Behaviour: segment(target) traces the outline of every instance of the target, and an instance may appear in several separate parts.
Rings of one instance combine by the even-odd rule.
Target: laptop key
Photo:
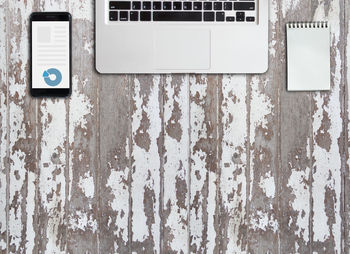
[[[202,12],[198,12],[194,11],[189,12],[181,11],[182,12],[176,11],[165,11],[157,12],[159,11],[154,11],[153,14],[153,21],[202,21]]]
[[[216,21],[223,22],[225,19],[225,13],[223,12],[216,12]]]
[[[153,10],[161,10],[161,2],[157,1],[158,2],[153,2]]]
[[[204,10],[212,10],[212,2],[204,2]]]
[[[237,12],[236,15],[236,21],[239,22],[243,22],[245,19],[245,13],[243,12]]]
[[[246,21],[249,22],[254,22],[255,21],[255,17],[246,17]]]
[[[148,2],[143,2],[142,6],[143,10],[151,10],[151,2],[147,1]]]
[[[130,21],[138,21],[139,16],[137,11],[131,11],[130,14]]]
[[[120,21],[128,21],[128,12],[126,11],[120,11]]]
[[[232,10],[232,2],[225,2],[224,5],[224,10]]]
[[[222,10],[222,2],[214,2],[214,10]]]
[[[163,4],[163,10],[171,10],[172,2],[166,1],[164,1]]]
[[[255,10],[255,3],[253,2],[235,2],[234,5],[234,10]]]
[[[193,9],[196,10],[202,10],[202,2],[194,2],[193,5]]]
[[[111,1],[109,4],[110,9],[125,10],[129,10],[131,7],[131,2],[129,1]]]
[[[151,21],[151,12],[149,11],[141,11],[140,14],[140,20],[143,21]]]
[[[183,5],[183,10],[192,10],[192,2],[184,2]]]
[[[203,17],[204,17],[204,21],[214,21],[214,12],[204,12]]]
[[[173,3],[173,10],[181,10],[182,8],[182,2],[178,2],[176,1],[174,2]]]
[[[226,17],[226,21],[229,22],[234,22],[235,21],[235,17],[231,16],[227,16],[229,17]]]
[[[118,12],[116,11],[110,11],[109,14],[109,20],[112,21],[117,21],[118,19]]]
[[[132,9],[135,10],[140,10],[141,8],[141,2],[139,1],[136,1],[132,2]]]

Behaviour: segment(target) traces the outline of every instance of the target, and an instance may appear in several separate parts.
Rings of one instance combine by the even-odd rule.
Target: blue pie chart
[[[61,83],[62,79],[62,75],[60,71],[57,69],[55,68],[51,68],[45,71],[44,70],[43,77],[46,84],[53,87],[59,85]],[[52,78],[52,74],[53,75],[56,77],[53,79],[50,78],[50,74]]]

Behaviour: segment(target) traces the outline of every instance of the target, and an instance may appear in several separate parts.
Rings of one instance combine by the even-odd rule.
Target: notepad
[[[286,25],[287,35],[287,83],[288,91],[305,91],[330,90],[330,34],[327,22],[298,23],[290,23]]]

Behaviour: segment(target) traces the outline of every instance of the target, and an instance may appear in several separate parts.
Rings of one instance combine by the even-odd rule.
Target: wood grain
[[[278,253],[279,249],[279,234],[280,224],[278,195],[279,197],[278,182],[278,177],[280,164],[279,159],[279,147],[280,143],[279,138],[280,86],[277,81],[280,81],[280,66],[278,60],[278,50],[279,44],[276,43],[278,34],[275,30],[279,21],[278,16],[275,11],[278,7],[279,1],[270,1],[270,37],[269,70],[265,75],[247,76],[248,90],[248,136],[248,181],[248,237],[248,251],[253,253],[258,252]]]
[[[350,39],[349,24],[350,3],[345,0],[270,0],[269,71],[262,75],[100,75],[94,69],[94,2],[86,0],[50,0],[20,1],[0,0],[0,253],[350,253],[349,156],[349,89]],[[73,16],[73,93],[69,99],[34,99],[29,96],[28,16],[33,10],[48,11],[70,11]],[[286,92],[286,55],[285,24],[290,21],[313,21],[328,20],[331,28],[331,92]]]
[[[245,75],[224,75],[220,81],[221,87],[219,86],[218,97],[219,101],[218,108],[220,109],[218,122],[220,142],[218,151],[219,155],[219,175],[218,211],[219,244],[218,249],[220,253],[232,252],[237,253],[247,252],[247,240],[246,236],[248,231],[247,218],[248,184],[247,177],[249,177],[247,169],[248,161],[248,142],[247,138],[248,128],[248,112],[247,103],[249,99],[247,93],[248,84]]]
[[[131,178],[131,227],[132,240],[131,251],[138,253],[159,253],[160,249],[160,192],[160,172],[162,161],[162,107],[162,97],[161,78],[158,74],[153,76],[147,75],[137,75],[132,78],[131,83],[132,106],[131,121],[131,136],[131,167],[132,171]]]
[[[344,67],[343,72],[345,92],[344,95],[345,98],[344,105],[345,112],[344,117],[345,128],[344,135],[344,141],[345,155],[343,159],[344,164],[345,168],[344,173],[343,191],[344,201],[344,239],[344,253],[350,253],[350,170],[349,164],[350,164],[349,156],[350,152],[349,147],[350,127],[349,122],[350,88],[349,90],[350,76],[350,4],[345,4],[344,8],[345,12],[344,31],[344,35],[341,39],[344,46],[344,50],[345,54],[343,57],[344,61],[343,65]]]
[[[130,148],[131,124],[128,120],[130,116],[131,109],[130,104],[130,93],[129,78],[126,76],[119,76],[118,79],[110,75],[100,80],[99,87],[99,93],[101,98],[100,102],[99,119],[103,124],[100,125],[100,149],[99,200],[100,216],[98,229],[100,234],[99,241],[99,253],[128,253],[130,246],[130,218],[131,214],[130,203],[130,187],[131,171]]]
[[[190,253],[213,253],[216,245],[216,240],[217,236],[215,224],[216,224],[215,215],[217,200],[217,189],[216,185],[218,176],[217,175],[218,168],[217,161],[217,146],[216,142],[218,137],[217,128],[218,118],[217,106],[218,100],[217,93],[218,77],[210,75],[190,75],[190,124],[191,128],[190,137],[190,228]]]
[[[99,116],[98,97],[98,86],[94,86],[98,81],[98,77],[94,69],[93,48],[94,32],[93,13],[90,6],[85,2],[78,2],[70,1],[69,9],[74,18],[72,30],[73,38],[73,73],[73,89],[72,94],[68,102],[69,117],[68,136],[69,149],[68,153],[69,161],[68,160],[69,167],[68,200],[69,206],[68,210],[67,237],[67,253],[98,253],[97,239],[98,233],[98,183],[99,161],[98,154],[95,152],[99,150],[99,142],[98,137],[99,133],[98,114]]]
[[[312,93],[312,129],[313,133],[312,162],[313,175],[312,188],[312,233],[313,237],[312,242],[312,251],[341,252],[342,248],[342,223],[341,212],[342,208],[341,177],[341,162],[342,152],[340,139],[343,131],[341,111],[341,102],[340,95],[343,94],[342,77],[341,73],[342,63],[341,55],[343,52],[343,45],[340,44],[340,38],[343,27],[340,21],[342,15],[342,1],[332,1],[328,3],[324,3],[312,2],[315,7],[313,16],[314,20],[328,20],[330,24],[331,38],[331,91],[326,93]]]
[[[28,90],[29,56],[27,40],[23,39],[28,37],[28,30],[29,26],[28,19],[29,15],[35,7],[35,2],[30,2],[8,1],[7,29],[8,51],[7,59],[8,63],[7,86],[8,91],[7,100],[8,104],[7,123],[8,146],[7,147],[8,162],[7,167],[8,173],[7,182],[8,202],[8,213],[7,217],[8,221],[8,253],[24,253],[28,250],[30,253],[34,247],[34,240],[35,232],[33,220],[35,207],[35,182],[38,162],[36,156],[37,143],[36,140],[36,112],[35,108],[36,102],[27,96]]]
[[[163,77],[163,126],[164,139],[163,152],[163,174],[161,175],[163,188],[162,201],[163,205],[162,209],[163,245],[162,249],[163,253],[187,253],[189,248],[188,238],[189,234],[188,216],[189,192],[190,183],[189,182],[189,144],[190,140],[189,133],[190,124],[189,117],[189,75],[168,75]]]
[[[8,56],[7,43],[7,31],[8,29],[6,21],[7,17],[7,11],[8,5],[7,1],[0,1],[0,70],[0,136],[1,140],[0,145],[0,253],[6,253],[8,244],[7,239],[7,232],[8,210],[7,212],[8,204],[7,182],[8,172],[8,163],[7,159],[8,155],[8,123],[7,119],[8,115],[8,89],[7,85],[8,79],[8,75],[7,60]]]
[[[276,37],[275,41],[277,45],[276,56],[280,60],[275,66],[280,72],[280,121],[280,133],[281,169],[279,173],[279,189],[280,195],[279,199],[280,207],[280,231],[281,253],[307,253],[311,251],[311,234],[310,230],[311,212],[311,178],[312,180],[311,163],[312,124],[311,115],[311,95],[309,92],[295,93],[287,92],[286,87],[286,82],[287,78],[286,71],[286,50],[284,41]],[[299,20],[307,20],[311,15],[311,1],[300,1],[296,4],[291,1],[280,4],[279,10],[276,14],[283,24]],[[285,26],[280,26],[276,32],[281,36],[285,36]]]

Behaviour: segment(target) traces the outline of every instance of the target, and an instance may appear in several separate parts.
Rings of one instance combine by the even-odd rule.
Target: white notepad
[[[325,22],[313,22],[309,23],[290,23],[286,25],[287,35],[287,61],[288,91],[305,91],[328,90],[330,89],[330,34],[328,24]]]

